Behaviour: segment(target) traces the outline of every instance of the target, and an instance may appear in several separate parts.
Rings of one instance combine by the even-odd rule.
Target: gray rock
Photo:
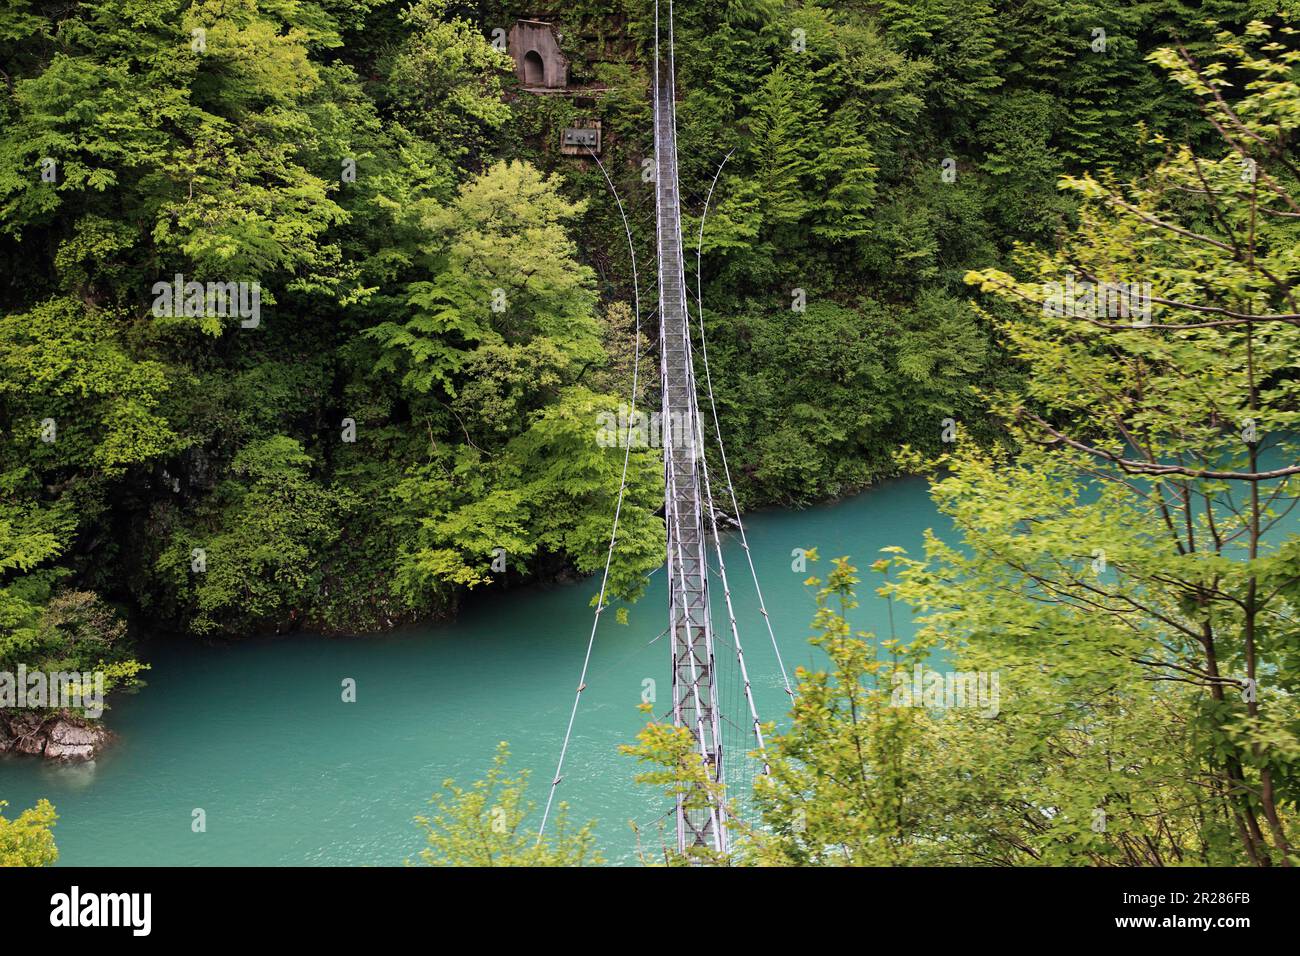
[[[108,741],[108,733],[100,728],[78,724],[64,719],[57,719],[47,730],[48,741],[43,752],[47,758],[64,759],[89,759],[94,757],[98,749]]]
[[[81,760],[90,759],[95,756],[95,750],[93,746],[87,745],[63,745],[51,741],[46,744],[44,752],[45,757],[52,759],[77,759]]]
[[[67,745],[93,745],[101,741],[104,732],[99,729],[76,724],[61,719],[55,721],[49,730],[49,737],[52,742]]]

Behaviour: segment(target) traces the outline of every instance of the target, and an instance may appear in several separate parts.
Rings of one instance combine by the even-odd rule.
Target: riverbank
[[[31,711],[20,711],[12,713],[0,713],[0,754],[26,755],[54,760],[93,760],[112,741],[112,734],[105,728],[66,713],[49,715]]]
[[[17,807],[48,797],[61,815],[55,831],[64,865],[400,864],[420,850],[420,834],[411,821],[447,777],[466,784],[483,776],[499,740],[511,743],[511,767],[532,770],[531,799],[544,801],[590,630],[595,581],[486,592],[467,600],[456,622],[406,628],[383,635],[330,638],[299,634],[238,642],[203,642],[159,635],[141,645],[141,658],[152,665],[146,689],[114,701],[104,720],[117,739],[94,760],[75,763],[0,755],[0,798]],[[660,573],[622,626],[608,613],[600,629],[560,793],[575,820],[597,819],[597,839],[611,863],[633,861],[637,843],[627,821],[636,819],[650,841],[664,809],[655,789],[633,783],[637,765],[618,751],[646,722],[638,707],[650,679],[662,704],[668,700],[669,648],[663,640],[664,578]],[[854,626],[887,635],[890,612],[866,569],[882,547],[897,544],[919,554],[925,527],[943,531],[920,480],[902,478],[851,499],[798,512],[762,511],[747,517],[746,529],[786,668],[819,664],[807,641],[814,600],[802,582],[840,554],[851,554],[864,579]],[[787,701],[738,542],[729,535],[725,553],[757,703],[763,720],[782,721]],[[792,551],[816,547],[824,561],[798,572]],[[205,831],[192,830],[198,809],[204,810]],[[344,702],[347,680],[355,682],[355,702]],[[906,634],[909,622],[894,608],[898,629]]]

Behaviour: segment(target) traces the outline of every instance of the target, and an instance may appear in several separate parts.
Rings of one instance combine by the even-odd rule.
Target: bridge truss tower
[[[698,410],[683,260],[676,144],[675,95],[671,0],[663,23],[656,4],[654,100],[654,153],[659,297],[662,413],[665,483],[665,506],[674,725],[688,729],[713,782],[723,781],[722,733],[715,676],[715,646],[709,600],[707,547],[701,489],[703,435]],[[699,786],[676,797],[676,829],[678,849],[683,853],[696,846],[726,853],[726,836],[721,807],[707,788]]]

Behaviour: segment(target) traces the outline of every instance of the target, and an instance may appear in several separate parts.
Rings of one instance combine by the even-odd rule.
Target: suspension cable
[[[721,535],[717,523],[705,446],[703,422],[698,413],[697,397],[693,394],[691,398],[694,422],[696,426],[707,510],[718,562],[718,572],[720,577],[745,698],[751,715],[753,732],[757,747],[763,759],[765,773],[770,773],[766,758],[765,745],[761,729],[761,723],[753,696],[751,683],[746,665],[723,554]],[[698,264],[697,260],[697,290],[698,286]],[[697,296],[697,315],[699,309]],[[718,440],[721,448],[720,434]]]
[[[720,457],[737,527],[756,591],[760,612],[764,620],[780,671],[786,693],[792,700],[794,695],[765,603],[735,494],[734,486],[722,438],[709,365],[702,304],[702,238],[712,196],[724,166],[735,150],[734,146],[719,166],[709,190],[701,217],[697,243],[697,317],[699,325],[703,365],[706,377],[706,385]]]
[[[624,207],[612,180],[595,151],[588,147],[615,198],[625,229],[628,242],[633,282],[634,314],[634,366],[628,417],[628,434],[624,435],[625,452],[608,550],[592,627],[585,653],[579,681],[553,780],[551,784],[542,820],[538,830],[537,845],[541,844],[557,788],[562,779],[562,770],[587,676],[601,614],[605,607],[605,597],[626,487],[632,442],[630,433],[636,414],[637,392],[641,343],[641,325],[638,276],[634,243]]]
[[[770,774],[758,711],[753,697],[751,685],[744,657],[723,556],[721,536],[719,532],[713,500],[707,462],[701,452],[702,472],[708,513],[717,556],[719,572],[735,650],[745,696],[751,715],[753,731],[758,749],[763,759],[765,774]],[[704,445],[703,425],[697,414],[695,420],[699,444],[702,450]]]

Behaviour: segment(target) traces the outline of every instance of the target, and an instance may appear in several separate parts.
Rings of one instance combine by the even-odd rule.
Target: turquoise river
[[[147,642],[141,655],[152,665],[144,691],[116,703],[104,718],[119,738],[95,763],[60,766],[30,758],[0,757],[0,794],[13,814],[46,796],[60,813],[55,832],[63,865],[392,865],[417,856],[424,837],[412,821],[448,777],[466,785],[483,775],[500,740],[512,746],[511,768],[531,768],[530,798],[543,803],[567,720],[590,628],[596,580],[576,584],[484,593],[469,602],[456,622],[367,637],[327,638],[304,635],[208,645],[177,638]],[[635,842],[628,820],[651,823],[666,809],[658,792],[633,782],[636,764],[616,749],[633,738],[646,719],[638,710],[648,679],[656,681],[658,714],[669,698],[664,577],[661,571],[625,626],[604,615],[560,792],[575,820],[596,819],[600,848],[612,863],[633,861]],[[849,555],[862,570],[861,606],[852,619],[856,627],[887,634],[888,606],[873,592],[877,576],[866,570],[883,546],[899,545],[919,555],[925,528],[946,532],[919,479],[886,483],[851,499],[803,511],[764,511],[746,521],[750,544],[782,654],[790,666],[816,662],[808,637],[814,599],[802,581],[834,556]],[[761,717],[781,723],[787,702],[738,542],[730,535],[724,550]],[[792,550],[815,547],[824,559],[803,574],[792,570]],[[341,701],[344,678],[356,680],[357,702]],[[191,832],[195,808],[206,813],[206,833]],[[720,595],[715,598],[715,619],[724,627]],[[899,633],[907,633],[907,613],[897,613]]]

